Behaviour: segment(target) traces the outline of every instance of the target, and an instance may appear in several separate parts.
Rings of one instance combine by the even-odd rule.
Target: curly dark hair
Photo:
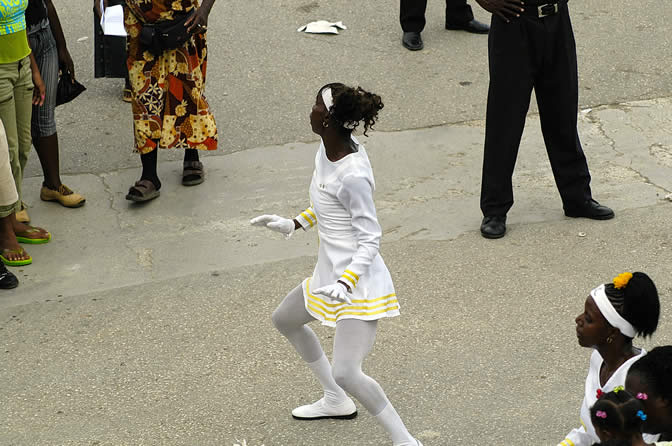
[[[660,305],[658,293],[655,285],[651,278],[646,274],[642,272],[635,272],[625,287],[618,289],[612,283],[605,285],[605,292],[610,301],[619,314],[634,326],[639,336],[647,337],[652,335],[656,330],[658,325],[660,313]]]
[[[672,345],[668,345],[655,348],[634,363],[629,369],[628,374],[636,374],[644,384],[646,384],[652,393],[665,399],[672,401]]]
[[[607,393],[600,397],[590,410],[592,424],[596,427],[609,432],[626,436],[642,431],[642,425],[643,421],[640,416],[644,414],[644,407],[641,402],[625,390],[621,390],[617,392],[613,391]],[[599,411],[603,416],[597,416]]]
[[[341,83],[331,83],[322,87],[319,92],[320,93],[327,88],[331,88],[333,100],[333,106],[330,112],[330,120],[344,130],[350,132],[359,126],[362,121],[364,124],[364,134],[366,137],[368,129],[372,129],[376,121],[378,113],[384,106],[380,96],[369,92],[359,87],[355,88],[347,86]]]

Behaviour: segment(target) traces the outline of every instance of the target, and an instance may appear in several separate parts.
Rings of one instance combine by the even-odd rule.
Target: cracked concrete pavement
[[[289,241],[248,225],[249,218],[263,212],[292,215],[305,207],[316,142],[306,120],[316,88],[335,79],[361,84],[381,94],[386,104],[376,131],[363,139],[375,169],[377,211],[384,230],[382,253],[392,273],[402,307],[402,317],[383,321],[365,370],[381,383],[412,432],[427,446],[493,444],[554,445],[576,424],[589,353],[576,345],[573,323],[590,288],[624,270],[644,270],[656,279],[664,308],[658,333],[642,346],[672,343],[672,326],[668,323],[672,251],[672,119],[672,80],[668,74],[672,29],[655,1],[570,2],[576,32],[581,80],[579,131],[591,170],[594,197],[616,210],[616,219],[602,222],[564,218],[533,106],[527,122],[514,179],[516,203],[508,216],[509,235],[497,242],[480,237],[478,204],[487,82],[486,37],[441,30],[441,2],[429,2],[424,52],[411,53],[401,48],[396,8],[379,0],[364,3],[281,0],[272,5],[254,0],[217,4],[211,19],[208,91],[222,135],[222,149],[206,157],[207,182],[191,189],[180,186],[180,153],[161,153],[162,197],[141,207],[127,202],[123,195],[138,176],[138,157],[127,149],[132,143],[128,105],[119,101],[120,82],[90,78],[91,39],[75,40],[90,35],[89,9],[61,11],[80,79],[90,91],[58,111],[64,182],[88,197],[84,208],[69,210],[37,200],[41,180],[36,156],[31,158],[24,188],[33,221],[54,233],[50,244],[28,247],[35,264],[13,270],[22,282],[19,289],[1,292],[0,301],[0,400],[0,445],[203,445],[292,446],[381,445],[385,433],[363,409],[354,422],[293,423],[288,410],[317,397],[317,386],[284,339],[273,329],[269,316],[281,298],[313,269],[317,244],[315,233],[298,233]],[[342,20],[350,27],[339,36],[307,36],[294,32],[299,25],[318,18]],[[314,326],[329,354],[333,330]]]

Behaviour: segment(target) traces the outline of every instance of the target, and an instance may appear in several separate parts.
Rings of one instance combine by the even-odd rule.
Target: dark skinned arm
[[[481,7],[487,11],[500,17],[507,22],[509,22],[511,17],[519,17],[521,12],[524,11],[524,1],[518,0],[475,0]]]
[[[55,8],[51,0],[44,0],[47,7],[48,17],[50,24],[51,31],[56,42],[59,61],[59,65],[62,70],[68,71],[73,79],[75,78],[74,63],[69,53],[60,21]]]
[[[46,93],[46,89],[37,64],[36,60],[32,51],[29,56],[33,83],[34,85],[32,104],[41,106],[44,104]]]
[[[94,9],[95,13],[97,16],[98,20],[100,20],[102,16],[102,13],[100,5],[100,0],[93,0]],[[106,8],[107,6],[107,0],[104,0],[104,4],[103,7]]]
[[[188,33],[194,33],[205,32],[207,29],[208,16],[214,4],[214,0],[202,0],[201,4],[193,16],[188,19],[185,23]]]

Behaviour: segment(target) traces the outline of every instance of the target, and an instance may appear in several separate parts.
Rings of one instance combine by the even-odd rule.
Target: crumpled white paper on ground
[[[344,30],[348,28],[341,21],[335,22],[330,22],[323,20],[318,20],[304,25],[297,29],[297,32],[313,33],[320,34],[339,34],[338,31],[339,29]]]

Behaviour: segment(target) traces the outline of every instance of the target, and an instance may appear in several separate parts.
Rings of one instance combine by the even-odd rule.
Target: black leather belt
[[[524,7],[523,15],[539,18],[541,18],[556,14],[567,4],[567,0],[559,0],[561,1],[538,4],[534,4],[526,3]]]

